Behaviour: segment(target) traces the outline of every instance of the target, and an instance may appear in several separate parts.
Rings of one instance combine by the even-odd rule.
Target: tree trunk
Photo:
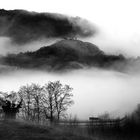
[[[16,113],[12,113],[11,111],[11,113],[7,112],[5,112],[5,119],[16,119]]]
[[[38,124],[39,123],[40,119],[40,108],[38,106],[37,111],[38,115],[37,113]]]
[[[52,124],[53,120],[53,111],[51,111],[50,117],[50,121]]]
[[[60,117],[60,113],[58,111],[57,118],[59,122]]]

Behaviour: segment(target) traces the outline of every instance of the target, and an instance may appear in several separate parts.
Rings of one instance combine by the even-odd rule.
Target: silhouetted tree
[[[48,85],[47,83],[44,87],[44,90],[46,94],[45,95],[44,102],[45,104],[44,109],[45,115],[48,120],[49,118],[52,123],[54,119],[55,107],[54,96],[53,92],[54,90],[52,85],[48,83]]]
[[[73,103],[72,99],[70,98],[74,95],[71,93],[72,89],[69,85],[64,85],[64,86],[59,82],[61,81],[56,81],[54,82],[50,82],[44,86],[44,88],[46,91],[47,99],[46,97],[47,101],[46,99],[47,108],[46,108],[49,112],[50,117],[49,115],[51,121],[53,121],[53,120],[56,115],[57,119],[58,120],[59,120],[61,115],[67,110],[68,106],[72,105]]]
[[[71,98],[73,96],[72,92],[71,94],[72,88],[68,85],[63,86],[60,82],[61,81],[56,81],[55,83],[54,81],[55,90],[54,94],[55,100],[56,111],[57,115],[57,119],[59,120],[61,115],[68,109],[68,106],[70,106],[74,103],[73,102]]]
[[[49,119],[51,123],[52,122],[55,120],[59,120],[61,116],[63,116],[68,108],[68,106],[72,105],[73,103],[72,99],[70,98],[74,95],[71,93],[72,89],[69,85],[62,85],[59,80],[54,82],[49,82],[43,86],[36,84],[27,85],[20,87],[19,91],[17,93],[12,91],[11,94],[3,93],[4,97],[7,97],[3,99],[0,98],[0,104],[2,108],[6,118],[15,118],[17,111],[18,113],[22,104],[22,110],[21,108],[19,116],[20,115],[24,118],[29,120],[36,121],[37,119],[38,122],[43,119]],[[1,91],[0,93],[1,95]]]
[[[20,87],[19,92],[18,92],[21,99],[23,99],[22,112],[23,113],[24,113],[26,119],[30,120],[31,119],[32,107],[33,106],[32,103],[33,98],[32,95],[32,87],[29,85],[24,86]]]
[[[44,107],[43,98],[44,96],[43,91],[43,87],[39,86],[41,85],[36,84],[32,84],[31,86],[32,90],[33,103],[34,107],[34,112],[35,112],[37,116],[37,120],[39,123],[40,119],[40,114],[42,111],[43,105]]]
[[[23,100],[18,101],[17,93],[12,91],[9,95],[6,93],[2,92],[0,93],[2,96],[0,100],[0,106],[1,106],[4,113],[5,118],[8,119],[15,119],[16,117],[17,112],[18,114],[20,107],[21,109],[22,101]]]
[[[20,109],[22,104],[22,100],[16,104],[17,103],[13,103],[8,100],[6,100],[4,105],[2,105],[2,108],[5,114],[5,118],[8,119],[15,119],[16,117],[17,112],[19,112],[19,108]]]

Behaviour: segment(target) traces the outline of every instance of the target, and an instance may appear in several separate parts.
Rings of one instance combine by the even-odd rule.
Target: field
[[[40,125],[29,123],[23,121],[19,121],[7,120],[6,121],[2,120],[0,122],[0,140],[137,140],[139,139],[138,136],[124,135],[120,135],[117,133],[110,134],[112,133],[96,133],[96,130],[93,134],[89,134],[87,128],[82,128],[74,126],[59,126],[55,125],[49,126]]]

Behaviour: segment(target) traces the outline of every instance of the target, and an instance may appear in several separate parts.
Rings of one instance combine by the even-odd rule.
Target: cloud
[[[5,37],[9,37],[12,39],[12,43],[18,44],[22,45],[30,42],[44,38],[48,39],[49,38],[57,38],[78,37],[88,37],[94,35],[97,31],[97,29],[90,24],[87,20],[79,18],[80,17],[68,17],[63,15],[57,14],[47,13],[43,13],[31,12],[23,10],[7,10],[1,9],[0,12],[1,12],[0,19],[0,36]]]

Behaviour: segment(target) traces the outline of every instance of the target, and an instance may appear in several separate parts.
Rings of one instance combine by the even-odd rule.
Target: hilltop
[[[45,46],[36,51],[32,52],[28,52],[16,54],[11,54],[5,57],[1,58],[2,65],[3,64],[5,64],[11,66],[15,66],[19,68],[39,69],[41,69],[51,71],[65,70],[72,69],[79,69],[85,67],[94,67],[105,68],[109,68],[116,63],[125,62],[125,60],[124,56],[120,55],[108,55],[106,54],[95,45],[91,43],[78,40],[69,39],[65,39],[57,42],[49,46]]]

